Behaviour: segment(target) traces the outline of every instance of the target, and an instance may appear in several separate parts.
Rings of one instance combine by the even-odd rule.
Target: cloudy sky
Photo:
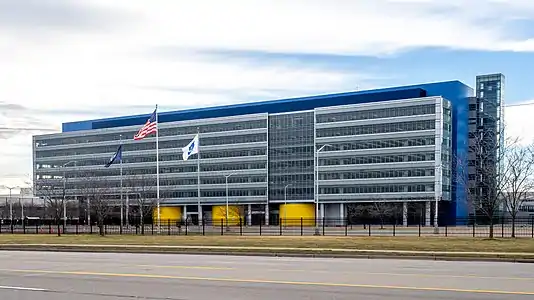
[[[398,85],[457,79],[472,86],[477,74],[501,72],[507,76],[505,100],[511,106],[505,110],[508,132],[534,139],[533,122],[534,105],[517,105],[534,101],[534,1],[530,0],[290,0],[83,0],[0,0],[0,185],[23,185],[31,176],[31,135],[59,131],[62,122],[148,112],[158,103],[163,111],[197,107]]]

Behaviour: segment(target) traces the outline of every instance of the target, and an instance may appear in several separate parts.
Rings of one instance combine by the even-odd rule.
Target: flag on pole
[[[199,152],[199,135],[197,134],[190,143],[186,146],[182,148],[183,154],[183,159],[184,161],[188,160],[189,157],[194,154],[198,154]]]
[[[157,107],[147,121],[134,137],[134,140],[140,140],[144,138],[150,134],[158,132],[157,131],[157,115],[156,117],[157,111]]]
[[[106,164],[105,167],[107,168],[111,166],[111,165],[117,161],[121,161],[122,159],[122,145],[120,145],[114,154],[109,160]]]

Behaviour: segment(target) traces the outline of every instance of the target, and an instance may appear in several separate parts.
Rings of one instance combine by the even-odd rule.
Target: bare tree
[[[515,237],[516,218],[520,208],[526,199],[528,193],[532,191],[534,187],[534,145],[523,146],[519,145],[516,145],[507,149],[506,153],[504,153],[505,159],[503,169],[501,171],[504,184],[504,188],[501,192],[506,207],[512,219],[512,237]]]
[[[156,202],[157,200],[155,196],[156,188],[156,178],[148,174],[144,174],[140,175],[137,175],[125,182],[125,187],[126,193],[132,195],[135,199],[135,204],[137,208],[139,216],[141,229],[141,233],[144,234],[144,226],[146,217],[150,215],[153,211],[157,204]]]
[[[80,195],[91,202],[90,208],[96,217],[97,225],[99,229],[99,233],[102,237],[105,235],[104,224],[105,219],[109,216],[116,204],[110,195],[117,194],[113,192],[108,184],[108,181],[95,177],[91,177],[83,176],[84,179],[79,183]]]
[[[364,220],[362,222],[364,226],[364,228],[366,228],[366,224],[365,220],[368,220],[371,214],[372,207],[373,206],[365,203],[357,203],[353,204],[348,204],[347,207],[347,216],[349,219],[351,224],[352,223],[357,223],[359,219],[360,220]]]
[[[516,144],[517,139],[508,139],[506,144],[501,144],[498,132],[487,129],[474,131],[470,133],[469,146],[469,156],[463,159],[457,158],[456,163],[457,174],[456,183],[464,186],[468,201],[476,221],[477,215],[482,215],[489,224],[490,228],[489,233],[489,238],[494,238],[494,227],[495,219],[503,207],[502,191],[504,190],[504,177],[502,173],[505,155],[509,146]]]
[[[60,223],[63,213],[63,195],[65,192],[61,184],[57,184],[57,180],[43,179],[37,181],[34,186],[34,191],[37,196],[43,199],[45,208],[44,209],[46,215],[54,219],[57,225],[57,235],[61,237]]]
[[[380,201],[373,202],[370,212],[371,216],[379,218],[381,227],[382,230],[384,227],[385,219],[392,216],[395,216],[397,209],[398,211],[398,206],[394,203],[389,203],[383,200],[378,200]]]

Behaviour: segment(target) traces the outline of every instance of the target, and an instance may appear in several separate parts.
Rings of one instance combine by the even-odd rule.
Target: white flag
[[[197,134],[190,143],[186,146],[182,148],[183,154],[183,161],[188,160],[189,157],[194,154],[198,154],[199,152],[199,138],[198,134]]]

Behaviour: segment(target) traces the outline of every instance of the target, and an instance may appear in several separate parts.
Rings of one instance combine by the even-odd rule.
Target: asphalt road
[[[534,265],[528,264],[467,262],[448,262],[416,260],[368,260],[255,257],[134,254],[83,253],[0,252],[0,299],[33,300],[109,300],[113,299],[238,300],[303,300],[320,299],[371,300],[386,299],[403,300],[438,299],[449,300],[534,299]]]

